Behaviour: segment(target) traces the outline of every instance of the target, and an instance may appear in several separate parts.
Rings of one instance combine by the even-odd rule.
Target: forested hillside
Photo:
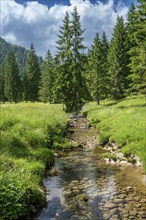
[[[0,88],[1,94],[0,101],[3,102],[7,101],[16,102],[23,100],[30,101],[40,101],[54,103],[63,103],[65,107],[66,112],[78,112],[86,102],[91,100],[96,101],[99,105],[101,100],[108,98],[119,100],[131,94],[146,94],[146,18],[146,1],[139,0],[139,5],[136,7],[132,4],[125,22],[122,16],[118,16],[113,32],[111,40],[109,42],[106,36],[106,29],[100,37],[98,29],[92,44],[86,53],[83,35],[85,31],[82,28],[79,15],[76,7],[73,9],[71,17],[67,11],[58,32],[58,39],[56,43],[57,49],[57,54],[53,56],[48,47],[48,52],[46,56],[44,64],[40,67],[40,62],[36,54],[33,43],[28,51],[18,46],[12,46],[1,39],[2,55],[1,62],[2,64],[0,74],[1,81]],[[21,72],[23,66],[25,72],[21,78]]]
[[[7,42],[2,38],[0,36],[0,64],[2,64],[6,63],[7,56],[9,51],[10,51],[11,49],[14,54],[16,58],[16,60],[19,66],[20,70],[21,73],[23,74],[25,68],[27,56],[29,52],[26,48],[16,45],[13,45]],[[39,63],[41,64],[43,61],[41,57],[39,57]]]

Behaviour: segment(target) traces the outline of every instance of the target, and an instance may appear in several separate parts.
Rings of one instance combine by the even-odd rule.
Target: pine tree
[[[48,102],[48,100],[51,104],[53,100],[53,89],[54,79],[55,81],[54,76],[55,78],[54,73],[54,61],[50,51],[48,50],[45,61],[44,60],[44,64],[42,70],[40,83],[39,90],[39,100],[40,100],[44,102]]]
[[[124,24],[123,18],[122,16],[117,18],[117,22],[115,27],[114,30],[112,39],[110,43],[108,58],[108,66],[109,64],[108,72],[110,79],[110,86],[111,96],[112,98],[117,100],[122,98],[125,96],[125,92],[128,87],[127,75],[128,76],[129,75],[128,60],[128,51],[126,38],[127,38],[126,30]]]
[[[2,65],[1,63],[0,68],[0,102],[5,102],[6,100],[4,93],[4,83],[5,69],[5,65],[4,64]]]
[[[8,55],[5,69],[4,84],[4,94],[8,101],[13,102],[17,102],[21,100],[22,91],[21,90],[21,82],[19,73],[19,69],[18,65],[16,61],[16,59],[12,51],[10,51]]]
[[[130,58],[131,62],[130,65],[132,73],[131,76],[132,81],[131,85],[132,89],[131,87],[132,92],[139,92],[146,93],[146,1],[144,0],[138,0],[140,4],[138,7],[138,10],[136,11],[137,19],[134,25],[135,30],[134,31],[134,35],[135,45],[130,49],[130,53],[131,57]]]
[[[38,99],[39,84],[40,78],[40,69],[37,56],[35,50],[33,46],[33,44],[31,44],[29,53],[27,59],[25,73],[25,100],[28,101],[37,101]]]

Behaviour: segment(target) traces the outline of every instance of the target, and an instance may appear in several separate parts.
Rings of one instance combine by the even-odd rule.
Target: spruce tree
[[[111,40],[109,49],[108,58],[108,66],[109,64],[108,72],[110,80],[110,85],[111,97],[116,100],[123,98],[125,96],[125,92],[128,87],[127,75],[128,76],[129,75],[128,60],[128,53],[127,42],[126,38],[127,38],[126,30],[124,24],[123,18],[122,16],[117,18],[117,22],[115,27],[114,29],[113,36]]]
[[[136,25],[138,16],[137,15],[136,9],[133,3],[132,3],[130,8],[128,14],[126,25],[127,39],[125,40],[127,40],[128,56],[128,65],[130,68],[130,62],[131,54],[133,50],[137,45],[136,39],[135,36],[136,28],[137,30]],[[129,86],[127,90],[127,94],[129,94],[135,90],[133,87],[133,82],[132,77],[133,79],[133,73],[131,68],[130,73],[127,77],[128,83],[129,81]]]
[[[55,78],[54,73],[54,61],[50,51],[48,50],[45,61],[44,62],[41,74],[40,86],[39,87],[39,100],[44,102],[48,102],[52,103],[53,99],[53,89],[54,79],[55,81],[54,76]]]
[[[129,50],[136,46],[137,46],[136,40],[135,37],[135,33],[137,28],[136,27],[137,20],[138,16],[137,15],[136,8],[133,3],[132,3],[130,8],[128,14],[126,25],[127,37]]]
[[[35,50],[33,46],[33,44],[31,44],[29,53],[27,59],[25,73],[25,100],[28,101],[37,101],[38,99],[39,84],[40,78],[40,69],[37,56]]]
[[[89,92],[88,92],[86,84],[85,79],[83,76],[85,71],[84,68],[85,56],[83,52],[84,52],[85,47],[83,44],[83,37],[84,29],[83,31],[80,22],[80,17],[77,11],[77,10],[76,6],[73,10],[72,15],[71,30],[71,34],[72,56],[72,60],[71,71],[73,75],[73,87],[72,98],[71,109],[74,111],[79,111],[82,107],[84,103],[84,101],[88,99],[89,97]]]
[[[5,65],[4,64],[2,65],[1,63],[0,68],[0,102],[5,102],[6,100],[4,92],[4,83],[5,69]]]
[[[70,20],[68,12],[67,11],[64,17],[63,24],[60,28],[58,36],[57,45],[58,52],[56,58],[56,64],[57,64],[55,68],[57,73],[55,83],[53,89],[54,98],[54,102],[57,102],[58,100],[63,103],[66,107],[66,111],[69,111],[70,102],[72,98],[72,87],[73,89],[72,82],[72,73],[70,69],[70,66],[72,62],[71,40]]]
[[[103,33],[102,40],[100,37],[98,33],[97,33],[93,41],[93,43],[89,52],[88,61],[88,78],[91,95],[94,101],[95,99],[99,105],[100,101],[100,100],[104,99],[107,95],[107,60],[108,44],[107,39],[105,33]]]
[[[4,84],[4,94],[8,101],[13,102],[17,102],[21,100],[22,91],[21,90],[21,82],[19,73],[19,69],[18,65],[16,61],[16,59],[12,51],[10,51],[8,55],[5,69]]]
[[[102,73],[103,77],[103,83],[102,88],[103,86],[102,92],[103,90],[102,95],[102,99],[107,98],[109,96],[109,92],[108,81],[109,81],[108,74],[108,59],[109,43],[107,37],[104,31],[101,38],[102,46],[102,50],[101,54],[102,60],[102,67],[103,75]]]
[[[132,89],[131,87],[132,92],[136,92],[136,93],[140,92],[142,93],[146,93],[146,1],[144,0],[138,0],[139,4],[137,12],[136,10],[137,19],[134,25],[135,30],[134,31],[134,39],[136,43],[135,44],[130,50],[130,61],[131,61],[130,65],[132,74],[131,75],[132,82],[131,85]]]

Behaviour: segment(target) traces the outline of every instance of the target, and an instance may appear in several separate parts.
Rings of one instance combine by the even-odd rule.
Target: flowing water
[[[146,200],[143,194],[138,194],[132,187],[123,185],[121,184],[121,180],[118,180],[117,175],[119,168],[111,166],[107,166],[101,158],[102,150],[97,147],[96,137],[97,135],[95,128],[89,128],[86,120],[80,117],[71,120],[71,122],[74,128],[74,133],[69,137],[74,141],[82,143],[83,148],[77,149],[71,152],[63,154],[64,157],[56,158],[54,166],[58,172],[58,176],[48,176],[44,178],[43,183],[46,189],[47,205],[39,214],[36,220],[100,220],[109,219],[113,220],[146,219],[146,214],[145,210]]]

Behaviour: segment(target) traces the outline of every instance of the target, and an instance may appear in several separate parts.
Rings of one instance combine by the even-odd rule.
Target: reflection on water
[[[58,176],[48,177],[44,178],[43,183],[46,189],[47,195],[47,207],[44,208],[36,220],[61,219],[97,219],[102,218],[102,212],[98,204],[102,197],[103,198],[107,199],[115,193],[117,189],[114,176],[115,171],[105,166],[101,167],[101,162],[98,167],[98,161],[96,155],[94,155],[93,151],[78,151],[74,152],[68,153],[65,157],[56,159],[55,166],[59,174]],[[84,194],[88,197],[82,201],[82,199],[80,204],[75,204],[77,199],[79,195]],[[75,182],[75,186],[73,183],[71,188],[70,184]],[[86,211],[86,210],[88,210],[88,217]],[[67,195],[68,192],[69,198]],[[72,203],[72,205],[69,204]]]

